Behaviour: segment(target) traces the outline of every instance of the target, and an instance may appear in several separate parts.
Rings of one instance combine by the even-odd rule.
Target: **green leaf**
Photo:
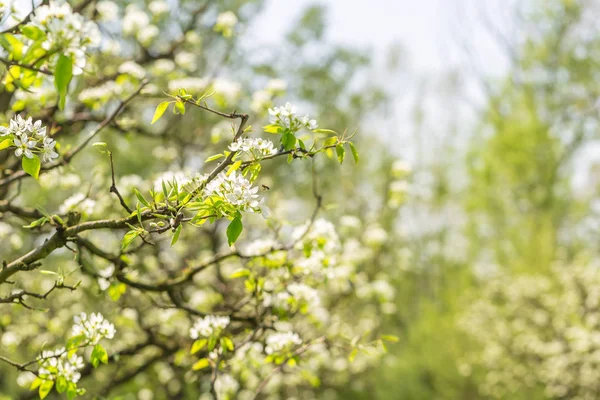
[[[311,132],[317,133],[332,134],[338,135],[337,134],[337,132],[333,131],[335,130],[325,129],[316,129]]]
[[[35,178],[37,180],[39,176],[39,172],[41,167],[41,162],[38,156],[34,155],[33,158],[29,158],[25,156],[22,157],[22,166],[24,171],[28,174]]]
[[[221,339],[221,343],[227,350],[232,351],[234,350],[234,344],[232,340],[228,337],[222,337]]]
[[[107,147],[107,143],[103,142],[97,142],[91,145],[98,150],[101,154],[108,154]]]
[[[0,46],[6,49],[8,53],[12,55],[14,59],[19,60],[21,59],[23,47],[24,47],[23,43],[15,36],[11,34],[8,33],[0,35]]]
[[[239,160],[230,166],[226,174],[228,176],[241,167],[243,161]]]
[[[30,223],[29,225],[23,226],[23,228],[30,229],[38,226],[42,226],[47,222],[50,220],[46,217],[41,217],[41,218]]]
[[[137,189],[134,189],[134,192],[139,201],[144,205],[150,208],[151,208],[151,206],[150,204]]]
[[[43,381],[41,378],[37,377],[36,377],[32,383],[30,387],[31,392],[32,391],[39,387]]]
[[[357,348],[353,348],[349,356],[348,357],[348,361],[349,359],[350,363],[354,362],[355,358],[358,353],[358,349]]]
[[[174,233],[172,238],[171,243],[170,245],[173,246],[178,240],[180,233],[182,229],[182,225],[180,224],[179,224],[176,229]]]
[[[338,138],[334,136],[335,137],[331,137],[325,140],[324,145],[324,147],[329,147],[335,145],[337,142],[338,144]]]
[[[93,349],[92,354],[92,358],[94,358],[105,364],[108,364],[108,354],[106,350],[104,349],[102,345],[98,344],[96,344]]]
[[[67,389],[67,382],[64,376],[60,375],[56,380],[56,391],[57,389],[58,393],[62,393],[66,391]]]
[[[24,25],[20,30],[21,34],[26,37],[35,41],[36,40],[41,38],[45,36],[44,32],[38,27],[37,26],[29,25]]]
[[[210,351],[214,350],[215,347],[217,343],[217,338],[213,335],[209,337],[208,344],[208,350]]]
[[[118,301],[122,295],[126,292],[127,288],[127,285],[123,283],[119,282],[112,282],[108,289],[108,294],[110,298],[114,301]]]
[[[200,370],[205,368],[209,366],[210,364],[207,358],[204,358],[197,361],[197,362],[192,365],[192,369],[195,370]]]
[[[280,133],[281,128],[279,125],[271,124],[269,125],[263,127],[263,128],[266,133],[271,133],[275,134]]]
[[[180,101],[177,101],[174,106],[173,111],[175,114],[179,114],[184,115],[186,110],[184,102]]]
[[[395,343],[399,341],[399,339],[397,336],[393,335],[383,335],[382,334],[381,339],[386,341]]]
[[[237,217],[231,221],[226,231],[229,245],[230,247],[237,240],[241,233],[243,229],[243,225],[241,219]]]
[[[125,250],[139,235],[139,231],[135,230],[129,230],[125,235],[122,240],[121,246],[121,250]]]
[[[250,274],[250,270],[244,268],[236,270],[234,273],[233,272],[230,276],[231,279],[235,279],[241,277],[249,276]]]
[[[71,400],[77,396],[77,387],[75,383],[71,382],[69,382],[68,385],[67,394],[67,398],[70,400]]]
[[[355,146],[354,143],[350,142],[349,143],[349,144],[354,160],[356,164],[359,162],[359,156]]]
[[[39,391],[38,391],[40,399],[42,399],[46,398],[52,389],[54,385],[54,381],[48,380],[44,380],[39,387]]]
[[[205,162],[207,162],[207,163],[218,159],[226,156],[223,154],[216,154],[206,159]]]
[[[207,339],[199,339],[194,342],[191,349],[190,354],[194,354],[201,350],[205,347],[207,343]]]
[[[57,90],[59,97],[59,103],[58,105],[60,110],[63,110],[65,105],[67,92],[68,92],[68,87],[72,79],[73,73],[72,75],[73,63],[72,58],[64,55],[60,55],[55,68],[55,86]]]
[[[282,134],[281,141],[284,146],[285,150],[290,150],[295,147],[296,140],[296,136],[292,133],[288,131],[287,131]]]
[[[171,102],[167,101],[163,102],[162,102],[156,107],[154,115],[151,124],[153,124],[160,119],[165,112]]]
[[[0,150],[3,150],[11,146],[13,142],[12,139],[8,138],[0,142]]]
[[[342,164],[344,160],[345,156],[345,150],[343,144],[338,144],[336,147],[336,151],[339,163]]]

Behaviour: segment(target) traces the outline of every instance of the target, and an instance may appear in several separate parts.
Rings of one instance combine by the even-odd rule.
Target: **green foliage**
[[[28,174],[36,179],[38,179],[41,166],[41,162],[38,156],[34,155],[31,159],[25,156],[22,157],[22,166],[24,171]]]
[[[56,64],[55,73],[54,71],[55,77],[54,83],[59,96],[59,101],[58,105],[60,110],[64,109],[68,88],[73,76],[73,62],[72,58],[65,55],[60,55]]]

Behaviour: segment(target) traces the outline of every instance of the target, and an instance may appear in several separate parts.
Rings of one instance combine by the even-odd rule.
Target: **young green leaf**
[[[178,240],[180,233],[182,229],[182,224],[178,225],[174,233],[172,238],[171,243],[170,245],[173,246]]]
[[[193,364],[192,369],[195,370],[200,370],[205,368],[209,366],[210,365],[208,359],[204,358],[197,361],[197,362]]]
[[[38,377],[37,376],[31,384],[30,389],[32,391],[39,387],[43,381],[41,378]]]
[[[230,166],[226,174],[228,176],[241,167],[243,161],[239,160]]]
[[[221,344],[229,351],[233,351],[234,349],[234,344],[232,340],[228,337],[222,337],[221,340]]]
[[[136,230],[129,230],[125,235],[122,240],[121,247],[122,250],[125,250],[135,239],[140,233]]]
[[[349,144],[354,160],[356,164],[359,162],[359,156],[355,146],[352,142],[349,142]]]
[[[294,134],[288,131],[287,131],[282,134],[281,141],[284,146],[285,150],[291,150],[295,146],[297,138]]]
[[[127,288],[127,285],[123,283],[119,282],[113,282],[109,287],[107,291],[108,291],[109,297],[114,301],[118,301],[122,295],[126,292]]]
[[[38,156],[34,155],[31,159],[25,156],[22,157],[22,166],[24,171],[28,174],[33,177],[37,180],[39,176],[39,172],[41,167],[41,162]]]
[[[185,103],[181,101],[177,101],[174,106],[173,112],[176,114],[179,114],[184,115],[186,111],[185,107]]]
[[[36,40],[41,38],[45,36],[44,32],[38,27],[37,26],[29,25],[25,25],[20,29],[21,33],[24,36],[35,41]]]
[[[42,400],[46,398],[52,389],[54,385],[54,381],[50,380],[45,380],[40,384],[38,393],[40,398]]]
[[[206,159],[205,162],[207,162],[207,163],[218,159],[226,156],[223,154],[217,154],[212,156],[211,156]]]
[[[73,73],[72,75],[73,63],[72,58],[61,54],[58,59],[55,70],[55,86],[57,90],[59,97],[59,101],[58,105],[60,110],[63,110],[65,105],[67,92],[68,92],[68,87],[72,79]]]
[[[201,350],[205,347],[207,343],[207,339],[197,339],[193,344],[191,349],[190,354],[194,354]]]
[[[162,102],[156,107],[154,115],[151,124],[153,124],[160,119],[165,112],[171,102],[167,101],[163,102]]]
[[[140,202],[141,203],[147,207],[151,208],[151,206],[150,204],[137,189],[134,189],[134,192],[136,196]]]
[[[242,222],[240,218],[237,217],[232,220],[227,229],[227,235],[229,246],[230,246],[235,243],[235,242],[238,238],[243,230],[243,226]]]
[[[345,156],[345,150],[343,144],[338,144],[336,147],[336,151],[339,163],[343,163]]]
[[[12,139],[8,138],[0,142],[0,150],[3,150],[11,146],[12,144]]]
[[[399,339],[397,336],[393,335],[383,335],[382,334],[381,339],[389,342],[393,342],[394,343],[399,341]]]
[[[105,364],[108,364],[108,356],[107,352],[103,347],[102,345],[98,344],[96,344],[93,349],[92,354],[92,358],[94,358]]]
[[[56,389],[58,393],[62,393],[66,391],[67,389],[67,382],[64,376],[60,375],[56,380]]]

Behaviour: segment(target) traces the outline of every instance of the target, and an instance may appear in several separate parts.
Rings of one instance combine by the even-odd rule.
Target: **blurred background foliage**
[[[245,91],[235,104],[238,110],[250,109],[251,93],[273,77],[289,83],[285,99],[308,105],[322,127],[357,130],[356,142],[361,154],[360,164],[337,166],[335,160],[320,160],[320,183],[329,217],[343,227],[344,216],[356,216],[372,231],[363,238],[378,250],[360,266],[374,281],[381,275],[395,291],[394,308],[377,301],[365,312],[374,313],[384,322],[380,330],[400,336],[380,364],[345,382],[323,381],[316,397],[330,399],[481,399],[493,397],[510,399],[599,398],[600,391],[589,382],[573,378],[558,385],[540,371],[549,352],[518,342],[522,335],[527,343],[564,342],[560,352],[568,361],[554,365],[563,374],[589,374],[600,377],[600,361],[591,356],[600,350],[600,320],[585,317],[587,303],[598,297],[593,284],[597,273],[598,193],[598,108],[600,65],[599,3],[585,0],[530,0],[517,3],[516,41],[505,45],[512,67],[502,79],[478,78],[482,100],[473,105],[476,117],[473,125],[456,121],[455,107],[465,96],[464,78],[459,70],[433,83],[422,77],[422,98],[416,98],[411,126],[417,145],[410,167],[402,160],[403,144],[379,134],[377,121],[387,118],[395,96],[375,76],[381,74],[368,51],[326,42],[327,7],[309,7],[290,28],[283,46],[258,50],[248,43],[213,41],[214,33],[198,31],[201,41],[193,48],[204,76],[216,71],[244,84]],[[197,165],[228,139],[213,129],[221,121],[203,113],[190,111],[173,126],[175,137],[161,137],[149,132],[130,132],[125,124],[104,137],[114,150],[118,174],[127,175],[140,170],[159,172],[180,161],[181,167],[193,165],[189,157],[176,158],[152,152],[160,143],[198,160]],[[287,211],[287,217],[298,222],[311,212],[312,198],[309,163],[293,163],[290,168],[278,168],[283,159],[267,166],[271,201]],[[259,1],[221,1],[218,9],[235,11],[242,22],[254,19],[265,5]],[[107,176],[109,166],[99,154],[79,159],[76,168],[89,171],[89,176]],[[505,323],[475,330],[478,312],[473,305],[483,301],[496,312],[490,313]],[[524,321],[542,309],[554,330],[537,332],[526,323],[515,329],[511,321]],[[447,112],[443,119],[429,115],[425,102],[433,97]],[[392,48],[386,76],[406,74]],[[498,361],[484,351],[499,344],[505,347],[495,368],[486,363],[486,357]],[[589,345],[579,352],[569,329],[577,325]],[[118,64],[107,55],[96,56],[104,74]],[[543,282],[553,282],[563,278],[530,295],[524,292]],[[166,74],[153,83],[165,88],[173,77]],[[544,295],[565,301],[546,308]],[[584,276],[581,287],[564,283],[579,276]],[[133,151],[154,155],[147,158],[126,156]],[[186,20],[186,4],[184,0],[178,18]],[[438,130],[445,132],[444,140],[431,140]],[[50,191],[46,203],[61,204]],[[567,326],[552,323],[563,316]],[[64,137],[69,138],[69,127],[65,125]],[[515,364],[525,368],[516,374]],[[0,379],[3,386],[12,381]]]

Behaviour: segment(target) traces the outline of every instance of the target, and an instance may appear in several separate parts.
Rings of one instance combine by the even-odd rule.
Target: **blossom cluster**
[[[228,326],[230,322],[230,318],[227,316],[222,316],[209,315],[197,320],[194,324],[189,330],[189,334],[192,339],[196,339],[200,337],[208,337],[219,334],[221,332]]]
[[[277,154],[277,149],[273,148],[274,144],[270,140],[266,140],[261,138],[240,138],[229,145],[229,149],[236,152],[241,153],[245,153],[251,156],[253,160],[259,159]]]
[[[222,33],[226,37],[230,37],[233,35],[233,31],[238,22],[237,16],[231,11],[225,11],[227,12],[220,13],[217,17],[215,27],[215,31]]]
[[[269,109],[270,119],[270,123],[291,131],[296,132],[304,127],[310,130],[315,130],[318,126],[317,121],[306,115],[300,118],[297,115],[297,108],[288,102],[284,106],[271,108]]]
[[[514,277],[506,276],[497,277],[488,282],[478,300],[471,305],[459,322],[459,326],[482,345],[482,349],[464,357],[458,369],[464,376],[479,368],[486,372],[479,388],[483,395],[493,398],[505,398],[533,387],[541,387],[548,398],[592,399],[600,397],[600,383],[597,378],[600,371],[598,362],[600,354],[600,314],[597,309],[600,304],[600,276],[598,265],[556,265],[549,274],[526,275]]]
[[[272,306],[279,309],[288,310],[291,308],[292,302],[296,302],[302,305],[306,305],[313,310],[317,308],[320,304],[320,299],[317,290],[303,283],[291,282],[284,291],[280,292],[273,296],[266,294],[263,303],[266,306]]]
[[[336,250],[340,247],[340,240],[334,225],[330,221],[320,218],[312,222],[294,229],[293,236],[297,243],[297,247],[306,249],[308,248],[321,250],[328,253],[334,252]]]
[[[82,335],[92,344],[97,344],[102,338],[112,339],[116,332],[114,325],[107,320],[99,313],[93,313],[89,316],[85,313],[81,313],[80,315],[74,317],[74,324],[72,330],[73,335],[77,336]]]
[[[50,1],[48,5],[44,5],[37,7],[31,20],[31,25],[40,29],[45,33],[45,38],[41,46],[49,53],[54,53],[72,56],[74,61],[73,75],[80,75],[86,64],[86,52],[89,46],[93,47],[97,45],[101,36],[97,25],[92,21],[86,20],[82,15],[73,12],[71,5],[66,2]]]
[[[289,351],[298,345],[302,344],[302,340],[298,334],[293,332],[279,332],[271,334],[267,337],[265,343],[266,343],[265,352],[268,354],[280,353],[284,352]]]
[[[266,218],[270,212],[264,203],[264,199],[260,199],[258,193],[258,187],[254,186],[242,175],[235,171],[228,175],[224,172],[220,173],[217,177],[208,183],[204,189],[204,198],[216,197],[231,205],[241,212],[245,212],[262,213]]]
[[[64,347],[53,351],[49,350],[45,350],[39,355],[37,359],[39,367],[38,374],[41,379],[55,381],[61,377],[65,379],[68,382],[77,383],[81,377],[81,373],[79,371],[84,368],[83,358],[73,353],[70,357],[67,351]]]
[[[47,131],[46,127],[42,127],[42,121],[38,120],[34,122],[31,117],[25,119],[20,115],[17,116],[11,119],[8,126],[0,127],[0,137],[10,135],[16,148],[15,152],[15,156],[20,157],[24,156],[28,158],[34,158],[34,153],[39,153],[44,161],[51,161],[59,156],[55,151],[56,141],[47,136]]]

